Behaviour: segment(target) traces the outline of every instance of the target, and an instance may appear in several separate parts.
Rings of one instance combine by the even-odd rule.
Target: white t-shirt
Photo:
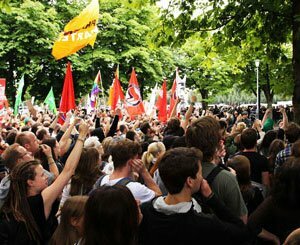
[[[155,196],[155,192],[144,185],[138,182],[129,182],[126,186],[131,192],[136,200],[140,200],[141,204],[142,203],[152,200]],[[101,186],[106,184],[107,185],[111,186],[116,184],[116,183],[122,179],[122,178],[115,179],[111,180],[109,179],[109,175],[107,175],[102,179],[101,184]]]

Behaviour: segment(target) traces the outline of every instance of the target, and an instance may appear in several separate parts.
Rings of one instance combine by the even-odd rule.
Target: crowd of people
[[[54,115],[48,110],[14,116],[8,111],[1,120],[0,155],[0,244],[51,244],[84,245],[103,244],[107,245],[182,244],[300,244],[300,126],[290,120],[291,110],[283,108],[262,110],[260,120],[251,116],[251,108],[212,108],[208,110],[195,109],[195,96],[187,109],[177,115],[172,112],[166,123],[144,114],[133,118],[120,108],[113,111],[100,109],[87,114],[84,108],[66,113],[63,125],[57,124],[61,114]]]

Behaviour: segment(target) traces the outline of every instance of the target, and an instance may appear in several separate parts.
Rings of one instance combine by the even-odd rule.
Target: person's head
[[[63,205],[61,211],[60,222],[51,239],[50,244],[55,245],[62,244],[62,240],[64,244],[75,244],[82,237],[83,233],[83,228],[84,212],[86,201],[87,203],[88,196],[72,196],[67,199]]]
[[[274,139],[270,145],[269,150],[269,156],[272,157],[272,155],[275,159],[277,155],[281,150],[283,150],[285,146],[284,141],[283,141],[279,139],[275,139],[275,141]]]
[[[90,148],[83,148],[74,176],[72,177],[71,184],[70,194],[71,196],[80,194],[80,192],[87,193],[91,190],[93,185],[96,181],[97,179],[100,175],[100,164],[99,153],[97,149],[92,147],[88,147]]]
[[[292,156],[299,158],[300,156],[300,140],[297,140],[292,146],[291,153],[292,151]]]
[[[164,144],[161,142],[154,142],[150,144],[149,143],[148,149],[147,151],[143,153],[142,160],[147,169],[150,170],[151,163],[154,164],[158,157],[166,151]]]
[[[248,118],[248,112],[247,111],[243,111],[241,114],[242,118],[244,119]]]
[[[222,136],[226,133],[227,127],[228,126],[226,121],[224,120],[219,120],[220,129],[220,133]]]
[[[49,137],[50,137],[50,135],[48,131],[48,130],[45,129],[45,128],[41,128],[37,130],[36,135],[37,139],[41,141]]]
[[[5,140],[8,145],[12,145],[14,143],[18,132],[15,130],[11,130],[8,134]]]
[[[119,129],[121,133],[122,134],[126,134],[128,130],[128,129],[127,125],[123,124],[122,123],[119,127]]]
[[[181,192],[185,188],[190,188],[192,194],[199,191],[202,179],[202,170],[201,166],[202,156],[202,152],[195,148],[178,147],[167,151],[158,161],[158,167],[161,178],[166,188],[170,194],[177,194]]]
[[[97,149],[98,150],[100,155],[102,156],[104,152],[103,147],[99,140],[96,136],[90,136],[92,137],[88,137],[85,141],[84,144],[84,148],[88,148],[92,147]]]
[[[260,146],[260,148],[269,148],[270,146],[274,139],[275,140],[277,137],[277,132],[274,130],[269,130],[265,135],[263,138],[262,142]]]
[[[291,157],[288,161],[283,164],[280,169],[275,175],[273,188],[271,194],[275,202],[280,206],[288,208],[298,208],[300,205],[300,181],[299,183],[300,175],[300,157]]]
[[[83,244],[89,245],[104,244],[108,245],[123,244],[135,244],[136,242],[139,222],[139,212],[137,204],[131,192],[127,187],[119,185],[112,186],[103,186],[91,192],[85,208],[84,227]]]
[[[298,124],[291,122],[287,127],[286,132],[285,130],[286,138],[287,139],[289,143],[293,143],[298,140],[298,139],[300,136],[300,126]]]
[[[11,213],[18,222],[24,222],[27,229],[29,235],[31,239],[37,241],[41,236],[39,229],[34,219],[28,202],[27,197],[32,195],[36,195],[42,192],[48,185],[47,177],[44,173],[44,170],[39,161],[33,160],[34,161],[23,162],[16,165],[10,175],[11,182],[9,192],[1,211],[5,213]]]
[[[37,137],[32,132],[26,131],[25,132],[21,132],[21,133],[17,135],[16,140],[15,142],[19,144],[25,148],[34,155],[34,154],[38,152],[39,148],[39,143]]]
[[[285,241],[283,245],[299,245],[300,243],[300,228],[299,228],[295,230],[289,234]]]
[[[203,161],[211,161],[219,145],[219,144],[221,137],[219,131],[220,128],[219,123],[217,120],[211,117],[207,116],[198,119],[194,122],[192,124],[187,130],[186,135],[186,142],[188,147],[195,147],[199,149],[203,152]]]
[[[31,153],[27,151],[24,147],[20,146],[18,143],[14,143],[6,148],[4,152],[2,154],[2,158],[4,161],[5,166],[11,171],[13,170],[16,165],[22,162],[30,161],[33,160],[33,157]]]
[[[150,135],[152,131],[150,124],[147,122],[143,122],[140,126],[140,128],[141,132],[145,135]]]
[[[167,123],[167,127],[165,128],[164,133],[165,136],[169,135],[178,136],[182,136],[184,135],[184,131],[182,127],[180,125],[180,121],[177,117],[173,117],[169,119]]]
[[[136,142],[139,142],[140,141],[140,137],[139,136],[135,131],[131,130],[130,130],[126,132],[126,138]]]
[[[56,160],[57,160],[60,155],[60,148],[59,144],[56,139],[57,138],[51,137],[47,138],[42,141],[42,144],[45,144],[51,147],[52,155],[55,161]]]
[[[120,169],[124,167],[125,167],[129,160],[133,159],[137,157],[139,153],[141,148],[139,144],[128,139],[124,139],[115,143],[112,145],[111,154],[114,167],[114,169]]]
[[[246,124],[243,122],[238,122],[235,130],[236,130],[237,133],[242,133],[243,130],[247,128]]]
[[[103,152],[104,152],[102,156],[101,157],[103,161],[107,161],[109,157],[111,154],[111,152],[112,146],[114,142],[112,137],[106,137],[102,142]]]
[[[245,149],[252,149],[256,146],[257,142],[257,134],[256,130],[252,128],[248,128],[243,131],[241,135],[241,142]]]
[[[228,167],[229,167],[233,168],[236,172],[236,174],[237,180],[240,186],[245,185],[249,185],[251,181],[250,178],[250,162],[248,158],[242,155],[238,155],[228,160]]]

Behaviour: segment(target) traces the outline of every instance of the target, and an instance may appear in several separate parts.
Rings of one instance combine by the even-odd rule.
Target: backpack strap
[[[218,165],[209,173],[209,175],[205,178],[209,185],[211,185],[213,182],[215,178],[223,169],[223,168]]]
[[[124,178],[123,178],[116,183],[116,184],[125,186],[129,183],[134,181],[130,178],[126,177]]]
[[[95,183],[93,189],[99,188],[101,185],[101,183],[103,179],[106,175],[105,173],[104,175],[100,176],[96,182]]]

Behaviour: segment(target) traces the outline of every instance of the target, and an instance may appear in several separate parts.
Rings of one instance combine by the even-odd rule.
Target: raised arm
[[[197,99],[196,96],[193,95],[191,98],[191,102],[189,107],[185,114],[185,118],[182,122],[181,125],[184,130],[185,132],[186,130],[186,129],[189,123],[190,118],[193,112],[194,106]]]
[[[288,118],[285,110],[282,106],[282,108],[279,109],[281,110],[279,110],[282,115],[283,119],[281,127],[282,129],[286,130],[286,129],[288,125]]]
[[[83,121],[81,122],[79,129],[79,136],[73,149],[70,155],[67,160],[63,170],[61,173],[53,183],[41,192],[43,198],[44,206],[44,210],[46,219],[48,218],[52,207],[53,202],[54,202],[61,193],[64,187],[68,182],[74,173],[79,161],[81,154],[85,138],[88,132],[89,128],[87,124]]]
[[[55,162],[52,155],[51,148],[51,147],[45,144],[42,144],[41,147],[42,150],[45,155],[46,155],[49,167],[49,171],[54,174],[54,179],[56,179],[58,177],[59,173],[59,171]]]
[[[61,152],[61,156],[63,156],[68,150],[70,146],[71,142],[71,141],[70,137],[74,127],[78,122],[81,119],[77,118],[69,125],[69,126],[63,135],[59,142],[59,144]]]
[[[271,114],[272,110],[271,108],[268,108],[266,111],[262,120],[262,124],[261,122],[262,126],[263,126],[267,119]]]

